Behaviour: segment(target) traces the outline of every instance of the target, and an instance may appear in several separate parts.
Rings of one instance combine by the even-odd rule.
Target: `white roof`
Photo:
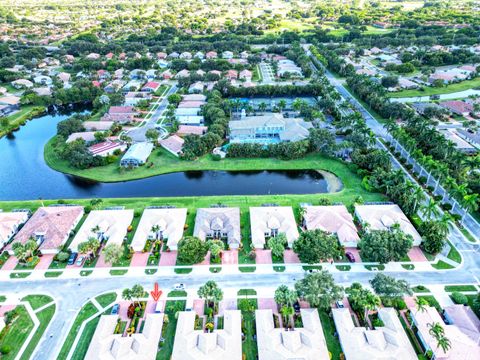
[[[136,143],[134,144],[130,147],[122,158],[122,162],[124,160],[137,160],[142,163],[145,163],[153,149],[153,144],[148,142],[139,142],[141,143]]]
[[[319,229],[337,235],[341,244],[350,247],[356,247],[359,240],[356,227],[353,221],[353,218],[344,205],[337,205],[333,206],[304,206],[305,211],[303,216],[307,230],[312,230]]]
[[[423,311],[412,307],[410,310],[420,337],[423,343],[434,352],[435,358],[438,360],[478,360],[480,352],[480,345],[478,341],[474,341],[470,337],[460,330],[459,326],[445,324],[442,318],[438,312],[434,307],[426,307]],[[451,348],[445,353],[442,349],[437,347],[437,341],[430,333],[430,326],[428,325],[433,323],[438,323],[444,328],[445,337],[450,340]]]
[[[347,360],[384,360],[388,359],[409,360],[416,360],[417,356],[396,314],[395,308],[379,308],[378,315],[383,322],[385,326],[376,328],[375,330],[368,330],[363,327],[356,327],[353,321],[349,309],[345,308],[334,308],[332,311],[336,329],[340,340],[341,346]]]
[[[78,244],[88,240],[91,237],[97,238],[97,233],[91,231],[97,226],[100,228],[99,232],[103,233],[103,236],[108,239],[108,243],[122,244],[124,238],[127,233],[127,229],[133,219],[134,212],[131,208],[126,210],[95,210],[91,211],[79,230],[72,242],[69,248],[73,251],[78,251]]]
[[[158,346],[161,336],[164,314],[155,314],[147,314],[142,333],[136,333],[130,336],[124,336],[121,334],[113,334],[117,325],[118,315],[102,315],[93,336],[84,360],[155,360],[158,352]]]
[[[206,239],[207,234],[212,234],[214,230],[218,230],[227,233],[227,238],[228,244],[236,247],[240,245],[241,240],[240,217],[240,208],[199,208],[196,215],[194,231],[193,235],[203,240]]]
[[[283,328],[274,328],[273,314],[270,308],[265,310],[255,310],[258,349],[259,359],[264,360],[291,360],[295,359],[302,360],[329,360],[329,354],[317,309],[301,309],[301,316],[303,324],[303,328],[296,328],[292,331],[287,331]]]
[[[299,234],[292,207],[284,206],[280,206],[276,207],[251,207],[250,210],[251,234],[252,242],[255,248],[263,248],[266,243],[265,234],[273,230],[277,230],[280,233],[285,233],[289,246],[291,247],[293,243],[299,236]]]
[[[142,251],[144,247],[145,243],[148,238],[155,238],[156,234],[152,232],[152,226],[159,225],[159,232],[162,232],[163,239],[166,239],[167,245],[171,248],[175,248],[182,237],[187,214],[187,208],[182,208],[178,209],[145,209],[134,236],[131,246],[136,251]]]
[[[404,233],[409,234],[413,237],[413,245],[416,246],[420,245],[421,241],[421,236],[397,204],[373,204],[371,205],[355,205],[355,213],[361,222],[369,224],[369,229],[376,230],[386,230],[395,224],[399,224],[400,228]]]
[[[0,212],[0,247],[4,245],[8,241],[9,241],[11,237],[16,231],[21,224],[25,223],[28,218],[28,211],[24,211],[20,212]]]
[[[226,310],[224,313],[224,324],[223,329],[207,333],[202,330],[194,330],[194,325],[196,312],[192,311],[184,311],[179,313],[172,356],[170,360],[242,360],[241,310]]]

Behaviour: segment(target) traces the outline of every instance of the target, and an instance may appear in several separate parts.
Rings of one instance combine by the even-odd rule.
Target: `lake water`
[[[57,172],[48,167],[44,161],[43,152],[44,145],[56,132],[56,124],[72,114],[49,114],[28,122],[11,136],[0,138],[0,200],[59,199],[102,197],[188,196],[227,195],[296,194],[321,193],[341,190],[341,184],[336,177],[328,173],[313,171],[268,171],[242,172],[204,171],[166,174],[140,180],[116,183],[103,183],[91,182]]]

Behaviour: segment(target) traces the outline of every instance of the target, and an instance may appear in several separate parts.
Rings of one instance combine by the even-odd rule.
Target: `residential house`
[[[399,77],[398,86],[402,89],[415,89],[419,87],[420,86],[416,83],[408,79],[401,77],[400,79]]]
[[[16,96],[12,95],[10,95],[6,96],[0,97],[0,114],[3,115],[7,115],[12,112],[18,110],[20,107],[20,98]]]
[[[239,79],[243,79],[249,81],[250,81],[252,77],[252,72],[250,70],[244,69],[246,70],[242,70],[239,74]]]
[[[378,317],[383,322],[384,326],[376,326],[374,330],[356,326],[353,321],[350,309],[346,308],[333,308],[332,312],[336,330],[346,360],[382,360],[387,359],[416,360],[418,358],[394,308],[382,308],[378,309]]]
[[[203,92],[204,86],[204,84],[203,83],[198,81],[189,86],[188,93],[190,94],[197,94]]]
[[[240,208],[222,207],[216,208],[201,208],[197,209],[195,224],[193,235],[203,240],[214,239],[226,239],[228,245],[230,249],[238,249],[241,243],[240,214]]]
[[[103,121],[112,121],[120,123],[127,123],[133,121],[135,116],[138,114],[133,106],[110,106],[108,113],[104,115],[101,119]]]
[[[167,80],[171,79],[173,76],[172,72],[169,70],[165,70],[167,71],[162,72],[161,77],[162,79]]]
[[[52,85],[53,81],[49,76],[41,75],[37,75],[39,76],[35,76],[33,80],[34,80],[34,83],[42,85]]]
[[[117,79],[113,81],[112,81],[107,85],[104,87],[104,91],[108,93],[115,93],[117,92],[125,86],[126,82],[122,80],[118,79]]]
[[[111,210],[92,210],[88,215],[84,222],[78,231],[69,247],[72,251],[77,252],[79,244],[89,240],[90,238],[94,238],[101,242],[108,242],[108,244],[115,244],[120,245],[122,244],[127,233],[127,229],[132,223],[134,212],[132,209],[113,209]]]
[[[181,153],[182,151],[183,145],[185,141],[184,139],[176,135],[172,135],[168,137],[159,141],[159,145],[166,150],[172,154],[178,157]]]
[[[39,251],[43,254],[55,254],[59,252],[61,248],[67,241],[71,233],[75,228],[81,219],[84,213],[83,207],[79,206],[51,206],[49,207],[40,207],[16,234],[13,241],[6,248],[10,255],[14,254],[12,246],[15,243],[25,244],[28,240],[33,239],[37,242]]]
[[[335,205],[331,206],[303,206],[303,224],[307,230],[312,230],[319,229],[326,232],[334,234],[338,237],[340,244],[346,247],[357,247],[359,238],[352,216],[344,205]]]
[[[158,52],[157,54],[157,58],[158,60],[162,60],[166,59],[168,55],[166,54],[168,53],[162,52]]]
[[[40,88],[35,88],[31,90],[37,95],[40,96],[50,96],[52,95],[52,91],[51,88],[47,87],[38,87]]]
[[[229,138],[231,143],[249,143],[253,142],[257,143],[266,144],[276,143],[286,141],[292,142],[306,139],[309,135],[309,129],[314,128],[311,123],[299,118],[284,118],[282,113],[269,113],[258,116],[249,116],[245,117],[240,120],[234,120],[229,122]]]
[[[261,360],[291,360],[295,359],[310,360],[329,360],[330,358],[324,333],[317,309],[300,309],[300,313],[302,321],[302,326],[293,328],[279,327],[275,326],[273,313],[271,309],[255,310],[256,333],[258,348],[258,358]]]
[[[433,354],[432,358],[439,360],[456,360],[460,359],[469,360],[478,360],[480,352],[480,345],[478,337],[478,329],[476,333],[476,340],[472,339],[470,330],[465,332],[465,326],[472,326],[464,324],[462,319],[458,324],[446,324],[436,309],[429,306],[420,310],[415,307],[409,308],[412,321],[416,329],[416,334],[421,343],[426,351],[431,351]],[[437,345],[437,341],[430,330],[432,325],[438,323],[443,329],[444,335],[450,342],[450,348],[445,351]]]
[[[143,213],[131,244],[132,250],[139,252],[143,250],[147,240],[161,240],[167,245],[170,250],[176,251],[177,249],[178,242],[182,239],[187,215],[187,208],[146,208]]]
[[[159,82],[149,81],[142,87],[142,91],[152,93],[156,92],[161,86],[161,85]]]
[[[457,100],[453,100],[449,101],[445,101],[440,103],[440,106],[444,108],[457,115],[463,116],[467,116],[471,113],[472,113],[474,109],[472,105],[466,102]]]
[[[225,77],[229,80],[236,80],[238,77],[238,71],[234,70],[233,71],[232,69],[227,71]]]
[[[145,82],[144,80],[131,80],[123,87],[122,91],[124,94],[130,92],[134,92],[139,91]]]
[[[213,59],[217,58],[218,55],[217,52],[213,51],[208,51],[210,52],[207,52],[205,56],[207,60],[208,59]]]
[[[171,59],[175,59],[179,58],[180,54],[177,52],[174,52],[170,53],[167,57]]]
[[[129,92],[125,94],[124,102],[123,106],[136,106],[140,100],[149,100],[153,99],[151,93],[147,92]]]
[[[87,131],[85,132],[76,132],[69,135],[66,141],[66,143],[70,143],[76,140],[81,139],[88,143],[88,142],[92,142],[96,140],[95,137],[95,133],[98,131]]]
[[[207,132],[208,128],[207,126],[198,126],[180,125],[176,133],[179,136],[193,135],[197,135],[201,136],[205,134]]]
[[[475,132],[471,132],[467,130],[461,129],[456,129],[458,135],[470,143],[474,146],[478,148],[480,148],[480,133],[479,131]]]
[[[195,52],[194,58],[196,58],[202,60],[206,57],[205,56],[203,52],[199,51],[196,54]]]
[[[397,204],[370,204],[368,205],[355,205],[355,215],[361,223],[367,226],[365,230],[390,230],[393,226],[398,224],[399,228],[405,233],[412,236],[414,246],[419,246],[422,240],[420,235],[407,217]]]
[[[141,143],[136,143],[131,146],[127,151],[120,161],[120,165],[124,167],[136,167],[145,164],[148,158],[153,150],[153,144],[148,142],[139,142]]]
[[[278,61],[278,65],[277,76],[280,77],[285,77],[287,74],[292,77],[303,77],[303,73],[301,68],[296,65],[293,61],[288,59],[283,59],[285,60],[280,60]]]
[[[438,105],[439,104],[424,102],[414,102],[416,103],[411,103],[410,105],[418,114],[423,115],[424,115],[426,109],[428,108],[443,109],[443,108]]]
[[[180,59],[184,59],[188,60],[192,59],[192,54],[189,52],[182,52],[179,56]]]
[[[180,71],[175,75],[176,80],[177,79],[186,78],[190,76],[190,71],[186,69],[184,69]]]
[[[152,80],[156,79],[157,75],[157,70],[153,69],[149,69],[151,70],[146,71],[146,76],[148,80]]]
[[[3,249],[17,232],[22,225],[28,220],[29,215],[29,211],[25,211],[3,212],[3,210],[0,214],[0,249]]]
[[[101,56],[100,54],[96,53],[91,53],[86,56],[86,59],[91,60],[96,60],[100,58]]]
[[[113,141],[107,141],[99,143],[98,143],[89,147],[88,149],[89,151],[92,155],[97,156],[105,157],[113,155],[114,153],[118,151],[123,152],[126,150],[127,146],[125,143]]]
[[[87,121],[83,122],[83,127],[88,131],[105,131],[110,129],[114,123],[113,121]]]
[[[57,76],[62,82],[66,83],[70,81],[71,75],[71,74],[65,72],[61,72],[57,74]]]
[[[120,319],[118,315],[102,315],[90,342],[84,360],[155,360],[158,352],[158,345],[162,336],[164,313],[155,313],[153,314],[147,314],[140,331],[128,336],[124,336],[124,334],[116,334],[116,330]]]
[[[232,59],[234,55],[233,52],[229,51],[224,51],[222,54],[222,58],[227,59]]]
[[[299,234],[292,207],[286,206],[265,206],[263,207],[250,207],[251,238],[253,246],[257,249],[262,249],[266,246],[268,238],[277,236],[281,233],[285,233],[289,247],[293,247],[293,243],[299,236]]]
[[[18,89],[25,88],[31,88],[34,86],[32,82],[28,80],[24,79],[17,79],[19,80],[12,81],[11,84],[14,88]]]
[[[457,129],[440,129],[438,130],[446,139],[450,141],[455,145],[456,149],[462,152],[470,154],[476,153],[479,150],[467,141],[460,136],[457,132]]]
[[[466,306],[461,304],[457,304],[448,306],[443,309],[443,314],[447,323],[451,325],[455,325],[460,331],[469,337],[478,344],[480,345],[480,320],[470,306]]]
[[[182,96],[182,102],[195,101],[200,101],[204,103],[205,105],[206,100],[206,96],[202,94],[187,94]]]
[[[171,360],[223,360],[227,359],[234,360],[242,360],[242,323],[240,310],[225,310],[223,317],[223,328],[214,330],[210,332],[202,330],[195,330],[196,313],[193,311],[183,311],[178,313],[178,317],[173,349]]]

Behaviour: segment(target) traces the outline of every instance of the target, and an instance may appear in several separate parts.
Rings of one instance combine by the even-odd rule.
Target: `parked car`
[[[345,254],[349,262],[353,263],[355,262],[355,258],[353,254],[349,252],[348,252]]]
[[[119,313],[119,309],[120,305],[118,304],[114,304],[113,308],[112,306],[111,314],[113,315],[117,315]]]
[[[67,263],[68,265],[72,265],[74,264],[76,259],[78,255],[78,253],[74,252],[72,252],[69,257]]]
[[[344,308],[344,304],[342,300],[338,300],[337,302],[336,300],[336,304],[337,308]]]
[[[85,256],[81,256],[77,258],[76,265],[78,266],[82,266],[85,259]]]
[[[186,288],[185,284],[181,283],[177,283],[179,284],[175,284],[173,288],[175,290],[185,290]]]

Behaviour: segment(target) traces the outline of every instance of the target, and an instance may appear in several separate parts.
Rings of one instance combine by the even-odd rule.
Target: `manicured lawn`
[[[100,320],[100,316],[97,316],[86,324],[78,342],[72,357],[71,360],[83,360],[85,356],[96,328]]]
[[[77,316],[72,326],[57,358],[57,360],[65,360],[75,340],[77,334],[83,321],[87,319],[93,315],[97,313],[97,308],[89,301],[80,311]]]
[[[259,81],[259,82],[263,80],[263,78],[261,72],[259,68],[259,65],[256,65],[253,70],[252,77],[252,81]]]
[[[31,105],[26,106],[21,106],[20,110],[14,114],[7,116],[9,122],[8,126],[4,127],[0,126],[0,137],[17,128],[24,123],[30,119],[41,114],[45,108]]]
[[[93,270],[82,270],[80,273],[81,276],[90,276],[88,275],[92,274]]]
[[[168,324],[164,323],[162,331],[162,337],[166,340],[160,344],[160,349],[157,355],[156,360],[170,360],[173,349],[174,342],[174,338],[177,325],[177,320],[174,313],[185,309],[186,301],[182,300],[177,300],[175,301],[167,301],[165,307],[165,316],[168,316]]]
[[[421,295],[423,296],[418,296],[418,298],[422,298],[426,300],[430,304],[428,305],[435,307],[440,313],[441,311],[441,307],[440,305],[434,296],[430,295]]]
[[[237,293],[238,296],[256,296],[257,294],[256,290],[252,289],[239,289]]]
[[[2,295],[0,295],[0,302],[5,302],[6,300],[6,296]]]
[[[472,89],[480,86],[480,76],[478,78],[471,80],[464,81],[439,88],[433,87],[425,87],[424,91],[418,90],[405,90],[398,92],[393,93],[389,93],[389,96],[393,98],[411,97],[426,96],[434,95],[447,94]]]
[[[239,271],[245,273],[255,272],[256,268],[255,266],[249,266],[245,267],[245,266],[243,267],[239,267]]]
[[[13,272],[10,274],[10,278],[14,279],[19,278],[24,278],[28,277],[31,273],[32,272]]]
[[[480,309],[475,309],[474,304],[474,302],[477,297],[477,295],[466,295],[468,300],[468,305],[472,308],[479,319],[480,319]]]
[[[49,306],[41,311],[36,313],[36,315],[40,323],[35,333],[22,356],[19,360],[28,360],[39,342],[54,314],[57,307],[53,304]]]
[[[419,286],[412,287],[412,291],[415,293],[426,293],[430,292],[430,290],[424,286],[423,285],[419,285]]]
[[[24,301],[28,301],[30,304],[33,310],[35,310],[43,306],[52,302],[53,300],[50,296],[44,295],[28,295],[21,300]]]
[[[450,242],[449,241],[450,249],[450,250],[447,256],[449,259],[454,261],[460,264],[462,259],[460,254],[453,244]]]
[[[178,290],[172,290],[174,291],[170,291],[167,296],[170,297],[185,297],[187,296],[187,292],[186,291]]]
[[[119,276],[124,275],[129,271],[127,270],[122,270],[114,269],[109,271],[110,275],[115,276]]]
[[[441,260],[436,264],[432,264],[431,266],[436,269],[439,270],[449,269],[453,269],[454,267],[451,265]]]
[[[415,268],[415,266],[411,264],[403,264],[401,265],[404,269],[409,270],[414,270]]]
[[[450,286],[445,286],[445,291],[448,292],[464,292],[477,291],[476,287],[473,285],[454,285]]]
[[[340,271],[349,271],[351,270],[351,266],[349,265],[337,265],[336,268]]]
[[[58,277],[64,272],[60,271],[47,271],[49,272],[45,272],[44,276],[47,278],[53,278]]]
[[[194,269],[190,268],[175,268],[175,270],[174,270],[176,274],[189,274]]]
[[[8,345],[11,349],[10,353],[1,356],[1,360],[13,360],[16,356],[32,330],[33,330],[34,324],[27,311],[24,306],[17,306],[18,315],[9,326],[3,329],[0,335],[0,348],[6,345]]]
[[[96,297],[97,302],[103,307],[106,307],[114,302],[117,298],[117,294],[115,293],[105,293],[107,294],[103,294]]]
[[[322,268],[322,266],[320,265],[305,265],[301,267],[303,268],[302,269],[306,271],[313,270],[321,270]]]
[[[324,334],[327,345],[328,350],[332,355],[332,359],[340,359],[340,353],[342,352],[338,337],[335,336],[336,329],[334,323],[333,319],[325,312],[319,310],[319,316],[321,321]]]
[[[245,339],[242,345],[242,351],[245,356],[244,359],[249,360],[256,360],[258,357],[258,352],[257,343],[254,337],[256,335],[255,316],[255,309],[258,308],[256,299],[239,299],[238,302],[238,308],[241,309],[240,302],[248,302],[252,306],[253,311],[246,311],[242,310],[242,332],[244,332]]]
[[[371,271],[381,271],[385,269],[385,266],[381,264],[377,265],[365,265],[365,268]]]

